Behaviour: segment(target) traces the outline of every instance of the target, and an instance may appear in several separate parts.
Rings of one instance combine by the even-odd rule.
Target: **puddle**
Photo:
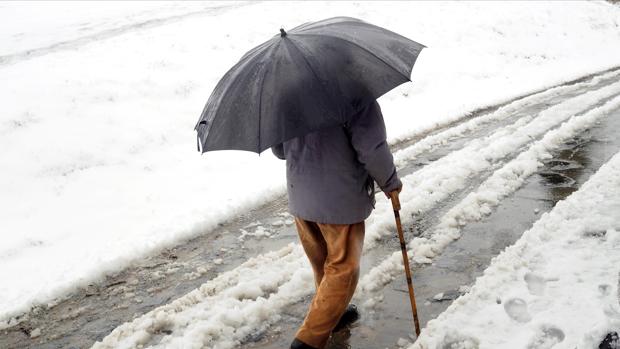
[[[563,171],[582,168],[583,166],[576,162],[571,160],[557,159],[554,159],[543,162],[545,163],[545,167],[552,171]]]
[[[546,171],[544,172],[539,172],[538,175],[542,178],[545,185],[553,187],[573,187],[576,181],[569,176],[564,174],[560,172],[550,171]]]

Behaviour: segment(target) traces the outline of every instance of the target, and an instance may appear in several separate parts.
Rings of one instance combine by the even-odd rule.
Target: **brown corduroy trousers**
[[[309,345],[318,348],[323,348],[326,344],[333,329],[337,324],[348,305],[353,295],[358,282],[360,262],[364,238],[364,222],[353,224],[325,224],[310,222],[296,217],[296,224],[301,243],[310,262],[314,272],[316,292],[304,321],[297,333],[296,338]]]

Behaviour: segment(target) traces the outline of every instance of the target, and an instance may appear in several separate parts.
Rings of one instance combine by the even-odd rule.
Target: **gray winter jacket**
[[[379,105],[376,101],[363,109],[346,124],[314,132],[310,134],[290,140],[272,148],[273,153],[280,159],[286,159],[287,173],[287,188],[290,214],[314,222],[332,224],[351,224],[361,222],[369,216],[374,206],[373,179],[386,194],[401,187],[386,139],[386,132],[384,122]]]

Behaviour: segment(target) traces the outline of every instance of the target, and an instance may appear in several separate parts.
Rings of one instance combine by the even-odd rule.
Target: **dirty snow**
[[[156,348],[208,347],[217,348],[233,348],[248,336],[261,332],[281,319],[281,314],[285,309],[313,291],[312,275],[302,250],[298,244],[292,244],[276,252],[260,256],[241,266],[225,273],[171,304],[161,307],[117,328],[93,348],[129,348],[141,345]],[[437,196],[427,189],[435,188],[439,192],[460,189],[470,184],[465,179],[481,171],[493,170],[492,174],[474,193],[472,197],[484,192],[487,198],[498,200],[517,188],[525,177],[538,167],[539,163],[553,148],[606,115],[606,112],[620,107],[620,83],[615,83],[571,98],[530,117],[523,116],[519,121],[501,128],[485,138],[475,140],[462,149],[432,163],[412,174],[402,178],[406,189],[402,196],[403,210],[427,209],[435,204]],[[467,197],[443,218],[445,223],[431,236],[424,250],[437,252],[458,233],[458,224],[453,227],[449,224],[463,212],[471,214],[478,210],[479,214],[463,217],[470,220],[479,219],[494,201],[478,201]],[[400,258],[388,257],[385,261],[362,278],[356,297],[376,302],[374,292],[380,291],[393,272],[400,272]],[[374,240],[393,226],[393,217],[390,208],[378,206],[367,227],[369,247]],[[443,184],[445,177],[442,173],[451,173],[457,178],[451,186]],[[516,302],[509,307],[518,318],[523,304]],[[167,324],[165,330],[169,334],[159,341],[159,323]],[[415,204],[405,193],[418,189]],[[502,157],[516,152],[516,158],[503,164]],[[576,85],[572,88],[592,87],[595,80]],[[441,189],[431,182],[436,178],[442,182]],[[437,136],[430,136],[419,143],[428,143]],[[539,101],[541,96],[535,95],[525,99]],[[261,228],[261,222],[254,222],[250,228]],[[609,73],[604,78],[614,78],[618,73]],[[426,254],[421,261],[426,261],[433,256]],[[388,205],[387,201],[379,201],[377,205]],[[442,231],[451,227],[457,231]],[[450,193],[444,192],[436,195],[444,196]],[[537,141],[533,141],[537,135],[542,137]],[[446,137],[454,135],[447,131]]]
[[[401,202],[408,203],[402,207],[401,214],[405,225],[412,215],[428,211],[438,202],[466,186],[470,176],[492,169],[500,164],[503,158],[516,151],[561,122],[580,112],[588,109],[601,101],[620,93],[620,83],[616,83],[594,91],[588,92],[544,110],[538,115],[526,115],[515,122],[499,129],[487,137],[473,140],[467,146],[448,155],[424,167],[412,175],[402,178],[403,184],[403,190],[400,196]],[[371,246],[382,235],[389,234],[393,225],[393,218],[390,209],[391,203],[387,201],[381,201],[376,203],[376,212],[366,221],[369,232],[366,237],[368,242],[367,246]],[[505,111],[500,109],[496,113],[501,115]],[[419,143],[428,143],[425,139]],[[411,153],[405,149],[402,153]]]
[[[242,338],[258,331],[264,330],[280,318],[280,313],[283,308],[313,291],[314,282],[303,251],[299,245],[291,244],[281,249],[253,258],[236,268],[204,284],[199,288],[176,300],[118,327],[102,341],[94,344],[93,349],[134,348],[140,345],[155,348],[234,348]],[[165,330],[171,334],[159,340],[157,334]]]
[[[444,348],[567,348],[588,349],[597,348],[607,333],[620,330],[620,301],[619,296],[620,252],[620,153],[618,153],[582,186],[579,190],[563,201],[559,202],[551,212],[545,214],[513,245],[496,257],[467,294],[454,301],[446,311],[427,324],[420,337],[409,349]]]
[[[258,257],[241,266],[223,274],[194,291],[172,303],[156,309],[128,323],[121,325],[101,342],[95,344],[92,348],[131,348],[140,345],[156,348],[176,348],[193,347],[232,348],[249,335],[262,332],[270,325],[278,321],[283,310],[311,293],[313,282],[311,273],[302,250],[298,244],[292,244],[280,250]],[[542,125],[562,124],[525,149],[513,160],[502,166],[471,195],[475,196],[485,192],[492,197],[500,198],[520,185],[522,179],[538,167],[538,161],[561,142],[605,116],[607,112],[620,107],[619,87],[618,83],[572,98],[554,108],[564,111],[552,113],[547,110],[516,130],[498,130],[496,134],[503,134],[502,138],[490,136],[496,146],[505,147],[510,144],[513,152],[519,148],[519,133],[536,129],[546,129]],[[383,264],[366,275],[360,282],[361,298],[369,298],[369,291],[380,290],[384,280],[376,275],[390,275],[391,270],[379,270]],[[466,207],[468,213],[478,210],[484,214],[484,202],[473,201],[468,197],[444,217],[445,222],[452,220],[456,214]],[[529,321],[526,304],[517,299],[506,303],[506,309],[516,321]],[[541,293],[540,278],[535,275],[526,275],[532,293]],[[450,234],[441,231],[435,232],[439,239],[428,241],[436,243],[437,253]],[[477,343],[475,339],[448,336],[448,343]],[[169,334],[159,341],[160,326],[164,326]],[[395,262],[389,265],[397,272],[402,264]],[[416,173],[402,179],[406,183],[420,174]],[[598,103],[602,105],[586,112],[579,112]],[[420,201],[424,199],[432,203],[432,197],[421,195]],[[517,176],[505,175],[509,173],[515,174],[515,169],[524,169],[516,172]],[[369,233],[379,233],[370,226]],[[478,214],[466,219],[479,219]],[[512,139],[518,143],[508,143],[508,138]],[[455,162],[447,162],[443,166],[449,166]],[[502,181],[507,181],[502,185],[496,185]]]
[[[604,2],[466,3],[317,3],[113,3],[88,3],[88,8],[71,2],[57,3],[49,10],[40,3],[28,4],[7,2],[0,4],[0,95],[5,103],[0,119],[0,233],[0,319],[5,319],[101,278],[158,249],[213,230],[220,223],[284,193],[284,165],[269,154],[261,156],[236,152],[216,152],[200,156],[195,150],[193,126],[208,96],[220,77],[245,51],[277,33],[277,29],[336,15],[355,16],[386,27],[427,45],[414,70],[412,83],[397,89],[381,99],[391,143],[467,116],[471,111],[617,65],[620,60],[620,10]],[[247,269],[254,282],[246,285],[251,294],[209,294],[210,311],[205,314],[213,331],[225,331],[220,339],[232,344],[276,315],[260,307],[279,307],[301,296],[296,286],[309,280],[299,247],[292,247],[258,272]],[[225,318],[218,311],[238,305],[239,317]],[[281,283],[281,294],[260,300]],[[270,270],[283,274],[260,281],[257,276],[271,275]]]
[[[472,166],[471,162],[477,160],[483,164],[493,159],[491,154],[504,154],[494,148],[516,149],[520,142],[527,142],[535,133],[527,126],[532,126],[536,121],[545,122],[546,115],[557,119],[560,114],[568,120],[559,127],[548,132],[540,140],[533,143],[516,157],[497,170],[475,190],[447,212],[432,231],[425,232],[424,236],[413,239],[408,246],[408,252],[412,261],[419,263],[429,263],[451,242],[460,237],[460,229],[468,223],[476,221],[492,212],[493,208],[498,205],[503,198],[512,193],[522,185],[527,178],[543,165],[541,161],[552,157],[550,152],[578,133],[592,125],[599,119],[620,108],[620,97],[615,97],[601,106],[582,114],[577,112],[581,107],[595,104],[592,97],[603,92],[602,96],[616,96],[620,94],[619,82],[603,89],[585,94],[558,105],[543,112],[529,124],[514,132],[504,133],[504,140],[498,140],[482,148],[473,147],[474,151],[463,156],[461,161],[452,160],[443,165],[444,171],[457,176],[462,175],[464,179],[468,178],[468,172],[460,174],[459,169],[464,168],[468,170],[482,166]],[[369,308],[381,299],[381,294],[373,296],[373,291],[382,290],[383,286],[402,273],[403,264],[401,252],[396,252],[368,272],[360,281],[361,297]],[[404,193],[413,193],[409,200],[417,202],[407,205],[413,213],[432,205],[434,195],[428,195],[429,190],[442,191],[446,179],[431,171],[426,175],[429,165],[413,175],[403,178]],[[441,161],[448,160],[450,156],[460,157],[458,151],[432,164],[441,166]],[[382,222],[392,218],[387,209],[378,212],[384,212]],[[580,107],[572,110],[566,105],[578,102]],[[441,187],[435,183],[429,186],[428,181],[436,181],[442,183]],[[411,216],[402,209],[404,218]],[[533,129],[546,129],[538,124]],[[456,181],[462,183],[460,187],[465,186],[465,181]],[[401,203],[407,200],[404,194]],[[387,228],[373,231],[387,231]],[[438,195],[447,196],[450,192]],[[503,133],[500,129],[496,134]],[[447,171],[449,165],[452,169]]]

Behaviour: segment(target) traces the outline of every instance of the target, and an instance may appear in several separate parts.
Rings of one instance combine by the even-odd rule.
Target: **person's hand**
[[[392,199],[391,198],[393,194],[391,193],[399,194],[402,190],[402,184],[401,186],[394,190],[388,193],[385,193],[385,194],[388,199]]]

